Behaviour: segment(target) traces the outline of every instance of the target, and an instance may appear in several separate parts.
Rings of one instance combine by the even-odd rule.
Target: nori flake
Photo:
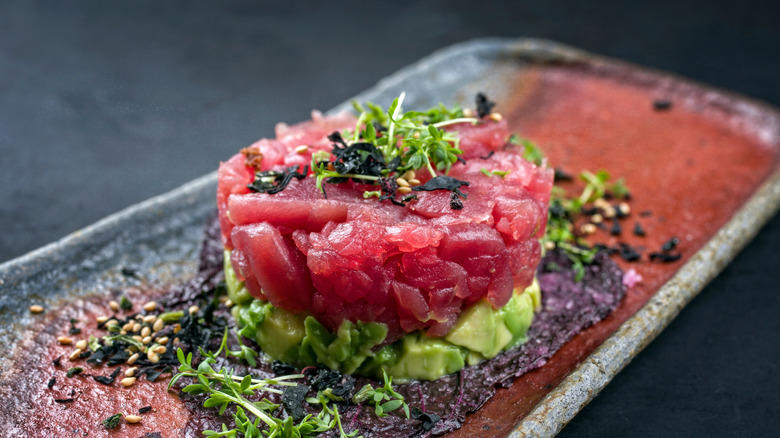
[[[495,102],[490,101],[485,94],[480,92],[481,93],[477,93],[475,101],[476,101],[476,106],[478,117],[482,118],[490,114],[494,106],[496,105]]]
[[[282,396],[282,403],[287,413],[296,421],[298,421],[306,416],[306,412],[303,407],[303,403],[311,386],[299,384],[298,385],[285,387]]]

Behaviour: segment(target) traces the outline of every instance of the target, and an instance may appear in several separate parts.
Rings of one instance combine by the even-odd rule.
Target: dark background
[[[293,2],[285,6],[260,2],[220,2],[220,6],[187,2],[0,2],[0,262],[19,256],[132,204],[174,188],[215,169],[216,163],[258,138],[271,135],[274,122],[305,120],[311,108],[328,109],[375,84],[377,80],[441,47],[478,37],[491,36],[545,38],[685,76],[780,106],[780,9],[777,2],[644,2],[643,6],[612,0],[591,2],[547,1],[492,3],[484,1],[363,3]],[[780,427],[780,288],[775,284],[780,277],[780,218],[775,217],[725,271],[694,300],[673,323],[564,429],[562,436],[776,436]]]

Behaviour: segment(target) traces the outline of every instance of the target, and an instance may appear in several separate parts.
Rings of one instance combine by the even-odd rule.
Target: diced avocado
[[[400,342],[400,346],[388,346],[384,348],[390,351],[380,356],[384,359],[395,359],[391,362],[377,363],[373,367],[376,371],[372,374],[380,374],[383,367],[388,375],[396,377],[399,382],[412,379],[433,380],[461,369],[465,366],[464,358],[465,354],[462,349],[443,340],[431,338],[419,333],[406,335]]]
[[[303,315],[295,314],[283,309],[274,307],[269,305],[263,322],[257,326],[256,340],[265,353],[284,362],[297,362],[298,355],[298,350],[306,334]]]
[[[250,302],[253,298],[244,285],[243,281],[238,280],[230,260],[230,251],[226,250],[224,252],[224,265],[225,281],[227,286],[228,296],[234,304],[242,304]]]
[[[359,323],[355,324],[350,321],[343,321],[335,334],[328,330],[313,318],[310,316],[305,319],[306,336],[302,343],[304,348],[310,347],[316,356],[317,361],[331,368],[347,373],[352,373],[362,365],[365,360],[374,355],[372,349],[383,341],[387,334],[387,328],[384,324],[376,323]]]
[[[534,305],[534,295],[540,296],[538,283],[535,279],[533,284],[523,291],[515,291],[505,306],[495,311],[489,302],[483,300],[462,312],[453,328],[445,337],[447,341],[477,353],[486,358],[491,358],[509,347],[519,344],[525,340],[525,334],[533,319]],[[476,358],[470,358],[469,363]]]

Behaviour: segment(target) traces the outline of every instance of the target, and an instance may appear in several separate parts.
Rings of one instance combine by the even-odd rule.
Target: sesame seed
[[[80,349],[83,351],[87,349],[88,344],[86,340],[79,340],[76,344],[76,348]]]
[[[140,331],[142,327],[140,323],[136,322],[134,322],[131,331],[136,333]]]
[[[124,418],[127,423],[134,424],[141,422],[142,418],[140,416],[134,415],[128,415]]]
[[[409,183],[403,178],[397,178],[396,181],[399,187],[409,187]]]
[[[491,113],[489,116],[490,119],[495,122],[500,122],[503,118],[503,116],[499,113]]]
[[[180,343],[180,338],[176,337],[177,338],[174,338],[173,342],[174,346],[178,346]]]
[[[82,352],[82,349],[78,348],[76,348],[71,354],[69,357],[69,360],[73,361],[77,359]]]
[[[138,341],[140,342],[144,338],[139,335],[135,335],[131,337],[133,338],[133,339]]]
[[[232,300],[228,299],[224,302],[224,305],[229,308],[233,306],[233,304]],[[173,332],[176,333],[176,331]]]
[[[125,387],[129,387],[133,385],[135,383],[136,379],[135,377],[127,377],[121,380],[121,384]]]
[[[153,351],[155,353],[160,354],[164,354],[167,350],[168,349],[164,346],[160,345],[160,346],[154,348]]]
[[[153,329],[155,332],[159,332],[160,331],[164,328],[165,324],[165,322],[161,319],[159,319],[155,321],[153,325]]]
[[[592,223],[597,224],[603,222],[603,217],[602,215],[597,213],[590,217]]]
[[[118,302],[113,300],[112,299],[109,303],[109,307],[115,312],[119,311],[120,307]]]
[[[167,344],[167,343],[169,340],[170,339],[166,336],[158,338],[157,338],[156,342],[157,342],[161,344]]]
[[[127,323],[122,326],[122,330],[126,331],[127,332],[131,332],[134,326],[134,321],[133,323],[132,321]]]
[[[178,333],[181,329],[181,325],[178,323],[177,322],[174,326],[173,334],[174,332],[174,334]],[[227,301],[226,304],[227,306]]]
[[[113,327],[118,325],[118,321],[115,319],[109,319],[105,324],[107,328]]]
[[[545,243],[545,247],[547,250],[551,250],[555,249],[556,246],[554,242],[550,241],[546,241]]]
[[[628,203],[622,202],[621,202],[618,207],[619,211],[624,215],[628,215],[630,212],[630,207]]]
[[[595,232],[596,231],[596,227],[594,224],[586,223],[587,224],[583,224],[580,228],[581,232],[585,234],[591,234]]]
[[[151,301],[144,304],[143,309],[150,312],[156,310],[157,306],[157,304],[155,301]]]
[[[144,338],[147,337],[148,337],[151,335],[151,331],[150,327],[146,326],[142,328],[140,332],[140,336]]]
[[[298,154],[303,154],[307,152],[309,148],[307,145],[301,145],[295,148],[295,152]]]
[[[149,324],[153,324],[157,319],[158,318],[154,315],[148,315],[143,317],[143,322]]]
[[[125,372],[125,376],[128,377],[134,377],[134,374],[138,367],[130,367],[132,368],[128,368]]]
[[[150,343],[152,339],[151,336],[147,336],[143,338],[141,342],[145,345],[149,344]]]
[[[45,310],[44,309],[42,306],[38,305],[33,305],[29,307],[30,312],[37,314],[41,313]]]
[[[408,181],[411,186],[417,186],[421,184],[421,183],[418,179],[414,178],[410,179]]]
[[[160,358],[159,358],[158,354],[153,351],[149,351],[148,353],[147,351],[147,358],[151,363],[155,363],[159,362]]]
[[[139,353],[135,353],[128,358],[126,362],[129,365],[133,365],[139,357]]]
[[[108,321],[109,318],[106,316],[100,316],[96,318],[96,321],[100,324],[102,324]]]
[[[403,186],[398,188],[398,193],[405,194],[411,193],[412,189],[409,187],[403,187]]]
[[[407,171],[400,177],[408,181],[415,178],[416,176],[415,172],[413,170],[409,170]]]
[[[464,110],[463,108],[463,116],[466,117],[473,117],[474,115],[474,114],[473,110],[469,108],[465,108]]]
[[[63,345],[69,345],[73,343],[73,340],[69,337],[65,336],[61,336],[57,338],[58,342]]]
[[[199,307],[197,305],[193,305],[188,308],[188,313],[190,314],[194,314],[200,311]]]

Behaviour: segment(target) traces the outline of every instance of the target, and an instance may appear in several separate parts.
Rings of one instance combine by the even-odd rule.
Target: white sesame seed
[[[69,357],[69,360],[73,361],[77,359],[82,352],[83,351],[79,348],[76,348],[71,354]]]
[[[57,338],[58,342],[63,345],[69,345],[73,343],[73,342],[72,338],[65,336],[61,336]]]
[[[100,324],[102,324],[108,321],[109,317],[107,316],[100,316],[96,318],[96,321]]]
[[[398,192],[402,194],[406,194],[411,193],[412,189],[410,187],[406,187],[402,186],[398,188]]]
[[[161,331],[164,328],[165,324],[165,323],[162,319],[158,319],[154,322],[153,326],[153,330],[156,332],[157,332]]]
[[[148,324],[152,324],[157,320],[157,316],[153,315],[148,315],[143,317],[143,322]]]
[[[170,339],[166,336],[158,338],[157,338],[156,342],[157,342],[161,344],[167,344],[167,343],[169,340]]]
[[[146,326],[142,328],[140,332],[140,335],[145,338],[151,335],[151,331],[150,327]]]
[[[38,305],[33,305],[29,307],[30,312],[37,314],[41,313],[45,310],[44,309],[42,306]]]
[[[120,307],[118,302],[113,300],[112,299],[109,303],[109,307],[115,312],[119,311]]]
[[[409,187],[409,184],[405,179],[401,178],[397,178],[396,181],[399,187]]]
[[[415,172],[413,170],[409,170],[407,171],[400,177],[408,181],[415,178],[416,176]]]
[[[194,314],[200,311],[199,307],[197,305],[193,305],[188,308],[188,313],[190,314]]]
[[[156,310],[157,306],[157,304],[155,301],[151,301],[144,304],[143,309],[150,312]]]
[[[76,344],[76,348],[80,349],[83,351],[85,351],[88,345],[87,341],[85,340],[79,340]]]
[[[303,154],[307,152],[309,148],[307,145],[301,145],[295,148],[295,152],[298,154]]]
[[[128,368],[125,372],[125,376],[128,377],[134,377],[134,374],[138,367],[130,367],[132,368]]]
[[[418,179],[414,178],[410,179],[408,181],[411,186],[417,186],[421,184],[421,183]]]
[[[500,122],[503,118],[503,116],[499,113],[491,113],[489,116],[490,119],[495,122]]]
[[[134,415],[128,415],[125,417],[125,421],[130,424],[135,424],[141,422],[142,418],[140,416]]]
[[[150,343],[152,339],[150,336],[147,336],[143,338],[141,342],[145,345],[146,345]]]
[[[160,359],[158,355],[154,351],[150,351],[148,352],[147,353],[147,358],[151,363],[155,363],[159,362]]]
[[[126,387],[130,387],[131,386],[135,383],[136,379],[135,377],[127,377],[121,380],[121,384]]]
[[[139,355],[140,354],[136,353],[132,355],[131,355],[126,362],[129,365],[133,365],[139,357]]]

